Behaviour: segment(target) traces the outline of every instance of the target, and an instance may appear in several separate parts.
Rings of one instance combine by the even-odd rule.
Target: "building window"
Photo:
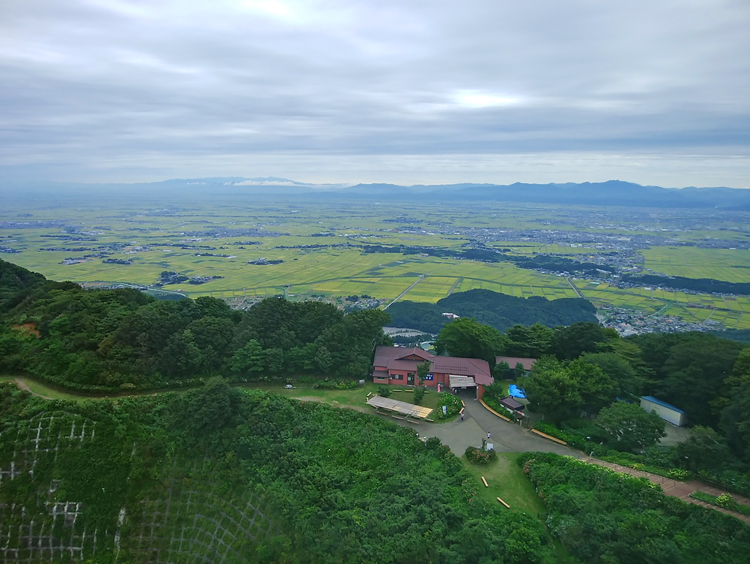
[[[401,380],[403,379],[403,375],[399,374],[393,374],[392,376],[391,374],[391,379],[396,380]]]

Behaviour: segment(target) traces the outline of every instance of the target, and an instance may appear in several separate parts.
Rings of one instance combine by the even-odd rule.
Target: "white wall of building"
[[[656,413],[664,420],[677,426],[683,426],[686,422],[686,418],[684,413],[671,409],[667,407],[650,401],[644,398],[641,398],[641,407],[647,411]]]

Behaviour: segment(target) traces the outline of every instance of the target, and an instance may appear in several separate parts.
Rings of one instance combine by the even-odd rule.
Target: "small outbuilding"
[[[523,404],[512,397],[505,397],[507,398],[500,399],[498,403],[504,407],[508,409],[513,411],[520,412],[525,408],[524,404]]]
[[[683,426],[688,422],[684,411],[668,403],[651,396],[642,396],[640,405],[643,409],[649,412],[654,412],[667,422],[677,426]]]

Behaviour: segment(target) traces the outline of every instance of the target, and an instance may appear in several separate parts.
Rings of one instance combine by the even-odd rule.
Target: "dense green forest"
[[[710,331],[710,333],[721,338],[733,340],[744,343],[750,344],[750,330],[726,329],[727,330],[715,331]]]
[[[389,315],[379,310],[363,310],[345,314],[332,305],[318,302],[290,302],[282,298],[268,298],[247,311],[233,311],[224,301],[208,297],[193,300],[159,301],[135,290],[85,290],[75,283],[51,281],[0,260],[0,278],[11,281],[0,300],[0,370],[9,373],[27,372],[59,385],[80,390],[145,389],[199,384],[203,378],[218,375],[244,381],[271,376],[289,374],[324,374],[336,377],[364,378],[369,372],[372,352],[375,346],[388,342],[381,327],[389,321]]]
[[[510,262],[521,268],[545,270],[552,272],[571,274],[584,274],[599,276],[603,274],[617,272],[614,267],[587,262],[579,262],[569,258],[551,255],[545,255],[523,256],[506,254],[510,249],[494,249],[485,247],[475,248],[467,248],[459,250],[447,248],[420,246],[416,247],[402,245],[398,246],[364,245],[362,247],[364,253],[377,253],[413,255],[426,255],[444,258],[457,258],[485,262]]]
[[[668,277],[653,275],[623,275],[622,281],[633,284],[660,286],[662,287],[708,293],[737,294],[741,294],[745,295],[750,294],[750,283],[733,283],[714,279],[696,278],[689,278],[677,276],[672,276]]]
[[[505,354],[533,353],[539,359],[529,376],[517,382],[525,391],[533,410],[544,413],[547,423],[553,423],[564,432],[558,435],[548,428],[542,428],[588,453],[594,452],[601,456],[611,454],[612,449],[626,453],[639,452],[638,457],[619,460],[645,463],[661,467],[688,470],[707,480],[745,495],[750,495],[750,346],[704,333],[653,333],[621,339],[616,333],[593,324],[582,323],[553,330],[540,326],[511,328],[502,338]],[[670,448],[653,446],[659,437],[643,411],[636,409],[629,413],[623,408],[614,409],[621,399],[638,403],[641,395],[652,395],[684,410],[690,423],[695,425],[688,440]]]
[[[640,564],[645,563],[704,564],[717,562],[743,564],[750,561],[750,528],[735,518],[663,495],[657,486],[646,480],[627,476],[570,458],[546,453],[526,453],[518,459],[548,510],[547,524],[551,531],[576,558],[589,564]]]
[[[406,301],[396,302],[387,309],[395,326],[412,328],[431,333],[437,333],[450,320],[440,314],[444,312],[451,312],[463,317],[470,317],[504,332],[515,324],[531,325],[537,323],[550,327],[569,325],[576,322],[596,322],[595,307],[586,300],[575,298],[565,298],[551,301],[539,296],[519,298],[487,290],[477,289],[464,292],[456,293],[440,300],[435,304]]]
[[[421,442],[411,431],[375,417],[311,402],[299,402],[263,392],[242,392],[214,379],[203,388],[185,393],[121,399],[115,402],[45,402],[7,384],[0,386],[0,514],[2,546],[12,561],[68,561],[75,547],[81,560],[101,562],[153,562],[156,554],[166,562],[253,562],[410,563],[414,562],[475,563],[552,563],[557,561],[542,523],[537,518],[491,506],[477,496],[475,484],[456,457],[436,439]]]

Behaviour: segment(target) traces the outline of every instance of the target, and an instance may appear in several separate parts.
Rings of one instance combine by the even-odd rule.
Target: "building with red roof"
[[[418,348],[410,348],[378,346],[375,353],[373,377],[373,382],[378,384],[410,386],[419,384],[417,377],[417,366],[426,362],[430,364],[430,370],[422,384],[429,386],[436,386],[441,383],[443,387],[458,388],[476,388],[478,399],[484,392],[484,387],[494,382],[489,365],[484,359],[437,356]]]
[[[510,369],[515,369],[518,364],[521,364],[526,371],[530,371],[538,360],[534,358],[519,357],[501,356],[496,356],[496,364],[503,362],[505,362],[509,365]]]

